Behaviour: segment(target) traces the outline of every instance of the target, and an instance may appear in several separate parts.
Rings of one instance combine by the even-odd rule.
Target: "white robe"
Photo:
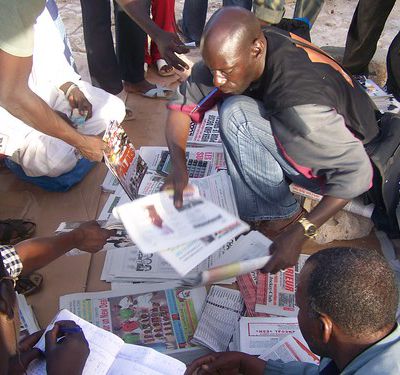
[[[77,129],[80,133],[88,135],[97,135],[103,132],[111,120],[122,122],[125,115],[125,107],[123,102],[118,98],[80,79],[80,77],[68,63],[64,55],[64,44],[56,27],[46,8],[38,18],[35,27],[35,41],[32,72],[29,78],[29,87],[53,109],[65,113],[68,117],[72,111],[64,94],[58,87],[67,82],[76,83],[92,105],[93,116]],[[45,176],[56,177],[73,169],[80,157],[74,148],[61,140],[44,134],[23,123],[0,106],[0,154],[4,154],[20,165],[28,176]]]

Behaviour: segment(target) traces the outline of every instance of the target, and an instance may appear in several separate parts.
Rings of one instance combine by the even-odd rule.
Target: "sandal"
[[[41,274],[37,273],[34,272],[28,276],[18,278],[15,289],[18,294],[21,294],[27,296],[39,291],[40,288],[43,280],[43,276]]]
[[[142,96],[154,99],[161,98],[163,98],[164,99],[169,97],[170,96],[166,93],[168,92],[172,92],[172,90],[166,88],[158,85],[157,83],[156,86],[157,87],[150,89],[144,93],[140,93]]]
[[[0,220],[0,244],[13,245],[17,244],[17,243],[27,239],[31,237],[34,233],[36,228],[36,224],[32,222],[19,219],[8,219],[6,220]]]
[[[156,62],[157,67],[158,71],[158,74],[163,77],[171,76],[175,74],[174,69],[171,65],[170,65],[163,59],[158,59]]]

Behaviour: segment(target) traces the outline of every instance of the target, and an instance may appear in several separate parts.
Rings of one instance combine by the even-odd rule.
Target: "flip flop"
[[[41,274],[37,273],[34,272],[27,276],[18,278],[15,289],[17,293],[22,294],[26,296],[30,295],[40,290],[41,285],[43,280],[43,276]]]
[[[156,62],[157,67],[158,71],[158,74],[163,77],[171,76],[175,74],[173,67],[168,64],[164,59],[158,59]]]
[[[0,244],[14,245],[18,243],[31,237],[34,233],[36,228],[36,224],[32,222],[19,219],[7,219],[5,220],[0,220]]]
[[[158,85],[157,83],[156,86],[157,87],[150,89],[144,93],[141,93],[142,96],[154,99],[161,98],[168,98],[169,95],[166,94],[166,92],[171,92],[173,91],[169,89]]]

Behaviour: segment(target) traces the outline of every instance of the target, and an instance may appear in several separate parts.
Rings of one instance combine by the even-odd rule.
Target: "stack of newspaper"
[[[363,76],[358,79],[358,81],[368,94],[374,102],[377,107],[382,113],[389,112],[395,113],[399,113],[400,109],[400,103],[394,98],[392,94],[390,94],[385,91],[372,80]]]

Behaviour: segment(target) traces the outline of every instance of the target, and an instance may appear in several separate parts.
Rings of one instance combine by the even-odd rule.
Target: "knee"
[[[229,133],[233,132],[235,135],[242,123],[246,122],[245,117],[245,103],[251,98],[241,95],[236,95],[228,98],[224,100],[222,104],[219,108],[220,124],[220,132],[225,136],[229,136]]]

